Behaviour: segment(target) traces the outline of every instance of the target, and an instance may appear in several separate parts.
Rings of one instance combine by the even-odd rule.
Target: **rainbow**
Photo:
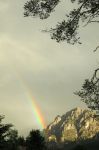
[[[42,113],[41,114],[41,110],[34,97],[33,98],[33,94],[31,90],[27,85],[24,79],[25,78],[23,78],[20,76],[19,76],[21,80],[20,80],[22,84],[22,88],[25,92],[25,96],[28,100],[29,104],[31,107],[32,112],[34,116],[36,119],[37,124],[39,125],[40,129],[45,129],[46,128],[46,124]],[[20,75],[19,73],[18,75]]]
[[[28,101],[29,102],[31,107],[33,107],[31,109],[33,114],[36,119],[37,124],[39,125],[40,129],[45,129],[46,128],[46,124],[42,113],[41,114],[41,110],[34,97],[33,98],[33,94],[31,90],[27,84],[24,78],[24,76],[23,78],[20,72],[15,63],[15,59],[13,59],[11,63],[14,70],[15,70],[15,74],[16,74],[19,81],[21,81],[21,86],[22,88],[25,92],[25,96],[27,97]],[[12,60],[10,59],[9,59],[10,61]],[[8,55],[9,57],[9,52]],[[12,52],[11,55],[12,57]]]
[[[27,97],[29,101],[31,107],[32,107],[31,111],[32,109],[33,114],[36,119],[37,124],[39,125],[40,129],[45,129],[46,128],[46,124],[43,116],[41,112],[40,108],[37,103],[34,97],[33,97],[31,92],[28,92],[27,95]]]
[[[22,89],[25,91],[25,97],[27,97],[29,104],[31,107],[32,112],[34,116],[36,119],[37,124],[39,125],[40,129],[45,129],[46,128],[46,124],[42,113],[41,114],[41,110],[34,97],[33,98],[33,94],[31,90],[28,85],[27,85],[25,80],[21,75],[17,68],[16,69],[16,73],[18,78],[21,82]]]

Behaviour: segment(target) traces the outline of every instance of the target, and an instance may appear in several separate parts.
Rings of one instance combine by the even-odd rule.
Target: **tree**
[[[10,128],[13,126],[10,124],[3,124],[2,121],[4,118],[4,116],[0,116],[0,149],[2,150],[3,148],[4,150],[7,144],[7,139],[9,134]]]
[[[7,150],[17,150],[18,148],[18,131],[13,129],[10,129],[8,136],[7,142],[8,146],[7,145]]]
[[[77,43],[81,44],[79,34],[79,29],[82,25],[83,22],[84,26],[85,26],[91,23],[99,23],[99,0],[69,0],[72,2],[70,3],[74,3],[78,6],[76,8],[72,9],[68,15],[67,13],[67,19],[63,19],[63,21],[57,24],[55,28],[51,28],[48,32],[51,34],[51,38],[57,41],[58,42],[65,41],[68,43],[73,44]],[[87,106],[93,110],[99,110],[99,78],[97,78],[97,74],[99,70],[99,68],[96,70],[95,71],[93,77],[90,79],[85,80],[85,81],[82,87],[82,90],[78,92],[75,93],[82,98],[80,99],[87,104]],[[38,17],[41,19],[47,19],[50,15],[55,9],[55,7],[59,4],[60,0],[30,0],[26,2],[24,6],[24,16],[27,17],[31,16],[34,17]],[[94,51],[96,51],[99,47],[98,45]],[[73,6],[75,7],[75,5]]]
[[[75,3],[77,4],[77,8],[70,11],[70,12],[67,16],[67,21],[65,18],[62,22],[58,23],[57,22],[56,28],[52,28],[48,31],[51,33],[51,38],[56,40],[57,42],[66,41],[69,43],[74,44],[78,42],[79,43],[80,43],[79,39],[81,38],[78,35],[78,30],[81,25],[80,22],[84,22],[86,26],[87,25],[90,23],[94,22],[99,23],[98,16],[99,18],[99,0],[69,0],[72,2],[70,3]],[[24,6],[24,16],[26,17],[30,16],[35,17],[39,17],[41,19],[47,19],[50,15],[55,9],[55,7],[59,4],[60,0],[30,0],[26,2]]]
[[[41,134],[39,130],[34,130],[30,131],[30,132],[27,138],[26,139],[26,146],[28,150],[45,150],[45,141],[43,136],[41,136]]]
[[[86,79],[82,87],[81,91],[76,92],[75,94],[79,96],[80,96],[81,100],[87,104],[87,106],[93,110],[99,111],[99,79],[98,74],[99,68],[97,69],[96,69],[93,76],[90,80],[88,79]]]
[[[20,136],[19,138],[18,136],[18,145],[24,147],[25,147],[25,143],[26,145],[25,141],[26,142],[24,138],[25,137]]]

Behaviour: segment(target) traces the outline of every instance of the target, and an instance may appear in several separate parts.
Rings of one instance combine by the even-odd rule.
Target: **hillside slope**
[[[84,140],[92,138],[97,134],[99,133],[99,121],[96,119],[95,114],[95,113],[89,110],[78,108],[76,108],[72,110],[61,116],[58,115],[51,124],[48,125],[45,131],[47,140],[50,141],[61,142],[76,141],[80,140]]]

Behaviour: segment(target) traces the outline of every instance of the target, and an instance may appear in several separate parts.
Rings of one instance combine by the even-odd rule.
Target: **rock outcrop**
[[[99,134],[99,120],[96,119],[95,114],[95,113],[89,110],[79,109],[81,108],[76,108],[68,112],[62,116],[60,116],[58,115],[52,123],[48,125],[48,126],[45,131],[47,140],[49,141],[62,142],[75,141],[79,140],[83,140],[93,138],[98,132]]]

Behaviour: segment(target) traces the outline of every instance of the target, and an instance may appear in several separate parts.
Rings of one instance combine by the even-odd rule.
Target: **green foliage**
[[[75,3],[78,4],[76,9],[71,10],[69,14],[67,16],[67,20],[64,19],[62,22],[58,23],[57,24],[55,28],[50,28],[52,29],[48,31],[51,33],[51,38],[56,40],[57,42],[66,41],[69,43],[73,44],[78,43],[82,43],[79,41],[80,37],[78,35],[78,30],[80,26],[80,22],[84,22],[85,24],[86,25],[93,22],[99,22],[97,19],[98,19],[99,15],[99,0],[71,0],[71,3]],[[24,9],[25,10],[24,15],[25,17],[32,16],[39,17],[41,19],[45,19],[49,17],[51,12],[53,11],[58,4],[59,2],[59,0],[29,0],[26,4],[25,2]]]
[[[9,132],[8,138],[7,142],[8,144],[7,148],[8,146],[8,150],[17,150],[18,148],[18,131],[16,130],[12,130],[12,128]]]
[[[45,150],[45,140],[43,136],[41,136],[41,134],[39,130],[34,130],[30,131],[30,132],[27,138],[26,139],[26,144],[27,150]]]
[[[2,121],[4,118],[4,116],[0,116],[0,150],[17,150],[18,146],[18,131],[10,128],[13,126],[10,124],[3,124]]]
[[[3,124],[2,121],[4,118],[4,116],[0,116],[0,149],[5,149],[5,148],[7,144],[7,137],[8,139],[10,128],[13,126],[10,124]]]
[[[99,69],[98,69],[96,70],[95,71],[93,77],[89,80],[90,79],[86,79],[82,87],[81,91],[75,92],[76,95],[80,96],[81,100],[87,104],[87,106],[93,110],[94,110],[98,111],[99,109],[99,78],[97,76]]]
[[[26,142],[24,138],[25,137],[18,137],[18,131],[10,128],[13,126],[10,124],[3,124],[2,121],[4,118],[4,116],[0,116],[0,150],[18,150],[20,146],[22,149],[27,148],[27,150],[45,150],[46,146],[45,145],[45,140],[43,136],[41,134],[39,130],[32,130],[29,134],[29,135],[26,140]]]
[[[26,2],[24,6],[25,11],[24,14],[25,17],[32,16],[40,17],[40,19],[45,19],[49,17],[51,12],[53,11],[55,7],[59,2],[59,0],[42,0],[44,1],[40,0],[31,0],[27,2]]]
[[[18,144],[19,146],[23,146],[24,147],[26,143],[24,142],[26,142],[24,138],[25,137],[20,136],[19,138],[18,136]]]

